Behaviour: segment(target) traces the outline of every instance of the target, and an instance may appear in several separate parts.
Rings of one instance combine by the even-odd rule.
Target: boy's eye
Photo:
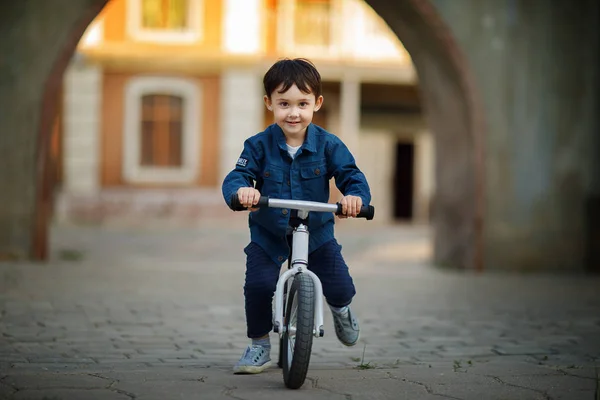
[[[282,107],[287,107],[288,105],[288,103],[286,102],[281,102],[278,104]]]
[[[300,105],[301,107],[305,107],[309,105],[308,104],[307,102],[301,102]]]

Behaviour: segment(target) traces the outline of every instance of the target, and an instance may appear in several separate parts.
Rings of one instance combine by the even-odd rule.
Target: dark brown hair
[[[317,99],[321,94],[322,90],[321,77],[313,63],[307,59],[301,58],[292,59],[286,58],[278,61],[266,72],[263,79],[263,83],[266,95],[270,98],[272,93],[281,85],[283,86],[279,93],[286,92],[289,88],[295,84],[304,94],[313,93]]]

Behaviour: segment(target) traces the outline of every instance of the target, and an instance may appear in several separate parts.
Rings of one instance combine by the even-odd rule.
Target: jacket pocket
[[[321,202],[327,202],[329,195],[329,183],[327,178],[326,163],[316,163],[314,164],[308,164],[300,167],[300,173],[302,190],[305,195],[306,200]]]
[[[302,178],[307,179],[324,178],[326,175],[326,168],[325,164],[317,164],[310,166],[305,166],[301,167],[300,172]]]
[[[261,195],[274,197],[278,197],[281,195],[284,172],[280,169],[271,165],[267,165],[263,172],[261,177],[263,182],[262,186],[259,190],[261,193]]]

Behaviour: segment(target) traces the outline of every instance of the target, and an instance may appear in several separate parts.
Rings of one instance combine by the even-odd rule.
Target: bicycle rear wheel
[[[313,337],[314,319],[314,284],[310,276],[300,273],[295,276],[289,293],[284,320],[285,331],[282,337],[283,345],[282,359],[284,382],[287,387],[292,389],[296,389],[302,386],[306,377],[309,365],[311,353]]]

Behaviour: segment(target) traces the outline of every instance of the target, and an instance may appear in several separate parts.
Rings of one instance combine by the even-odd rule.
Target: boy
[[[370,190],[365,177],[356,165],[353,156],[338,137],[311,123],[314,113],[322,107],[323,100],[320,75],[312,63],[305,59],[284,59],[275,63],[265,74],[263,81],[265,91],[264,102],[268,110],[273,113],[274,121],[265,131],[247,139],[235,168],[224,179],[222,189],[225,200],[230,207],[231,196],[237,194],[242,205],[250,209],[249,224],[252,242],[243,250],[247,256],[244,288],[247,335],[252,341],[234,368],[234,373],[258,373],[270,366],[270,346],[269,334],[272,328],[272,300],[282,264],[289,256],[288,242],[290,213],[288,209],[254,208],[261,195],[277,198],[327,202],[329,198],[329,180],[334,177],[337,186],[344,195],[341,201],[344,217],[356,217],[363,204],[368,205],[371,199]],[[337,338],[346,346],[355,346],[359,337],[358,322],[349,306],[356,291],[351,277],[341,254],[341,247],[334,238],[334,219],[332,213],[310,213],[309,218],[309,266],[322,282],[324,295],[332,311]]]

